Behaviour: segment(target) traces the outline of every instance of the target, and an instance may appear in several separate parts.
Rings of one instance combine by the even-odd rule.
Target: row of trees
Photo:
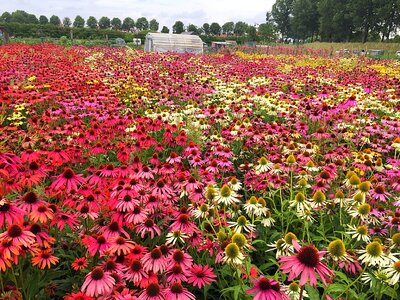
[[[281,35],[284,40],[291,38],[297,40],[303,40],[310,39],[311,41],[317,37],[323,41],[332,42],[339,42],[355,40],[360,40],[365,43],[371,37],[389,40],[391,36],[400,26],[400,0],[276,0],[271,11],[267,13],[267,23],[273,25]]]
[[[124,30],[128,31],[132,29],[158,31],[159,29],[159,22],[155,19],[148,21],[146,17],[141,17],[135,20],[129,17],[125,18],[123,21],[119,18],[115,17],[111,19],[105,16],[101,17],[98,21],[94,16],[90,16],[86,21],[83,17],[77,15],[73,22],[69,17],[65,17],[62,21],[57,15],[53,15],[49,18],[41,14],[38,19],[34,14],[30,14],[22,10],[18,10],[11,13],[5,11],[0,17],[0,23],[38,24],[45,25],[50,24],[57,26],[82,28],[86,27],[94,29],[98,28],[103,29]]]
[[[5,11],[0,17],[0,23],[12,23],[25,24],[46,25],[51,24],[60,27],[88,28],[95,29],[108,29],[130,31],[133,29],[140,31],[148,30],[153,31],[159,31],[159,22],[155,19],[148,21],[146,17],[141,17],[136,20],[129,17],[122,20],[116,17],[111,19],[104,16],[97,20],[93,15],[85,20],[79,15],[75,17],[74,21],[67,17],[62,20],[58,16],[54,15],[49,18],[43,15],[37,17],[22,10],[18,10],[11,13]],[[186,31],[201,35],[210,35],[217,36],[223,34],[229,36],[236,36],[238,37],[246,35],[250,40],[269,40],[274,39],[274,27],[270,24],[262,24],[257,28],[242,21],[236,22],[226,22],[221,26],[218,22],[205,23],[201,26],[197,26],[193,24],[186,25],[181,21],[176,21],[172,28],[172,32],[178,34]],[[163,26],[161,32],[166,33],[170,32],[169,27]]]

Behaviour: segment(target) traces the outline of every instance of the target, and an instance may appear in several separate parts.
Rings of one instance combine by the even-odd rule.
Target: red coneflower
[[[88,253],[92,256],[94,256],[98,251],[101,256],[108,249],[110,245],[110,244],[105,237],[106,236],[100,235],[96,235],[92,236],[86,236],[82,238],[82,242],[87,248]]]
[[[85,183],[85,179],[83,178],[81,174],[75,174],[75,172],[70,168],[65,168],[63,173],[57,177],[57,178],[50,186],[53,190],[57,191],[62,189],[62,188],[66,189],[67,194],[69,191],[73,190],[78,190],[78,186],[84,183]]]
[[[81,257],[76,259],[71,263],[71,267],[76,271],[78,270],[82,270],[86,268],[89,264],[89,263],[85,257]]]
[[[27,192],[26,194],[17,200],[17,204],[19,208],[27,212],[30,212],[35,208],[40,205],[44,203],[43,201],[39,199],[36,193],[32,192]]]
[[[84,282],[80,290],[88,295],[98,297],[96,296],[107,294],[111,292],[115,283],[115,279],[107,272],[104,272],[101,267],[95,267],[86,277]]]
[[[111,240],[110,246],[108,250],[110,253],[114,253],[117,255],[121,255],[121,254],[125,255],[129,253],[131,250],[135,248],[135,246],[133,242],[129,240],[119,236],[120,237],[116,237]]]
[[[52,220],[54,216],[53,212],[45,205],[44,204],[40,204],[32,209],[32,211],[29,215],[30,220],[31,220],[34,222],[46,223],[48,220]]]
[[[32,257],[32,266],[36,266],[37,265],[40,269],[49,268],[50,270],[52,263],[53,265],[57,263],[58,263],[59,260],[60,259],[52,255],[52,249],[45,249],[43,250],[42,250],[36,255]]]
[[[1,199],[0,202],[0,227],[2,227],[7,224],[6,223],[10,224],[17,223],[22,223],[24,218],[25,212],[21,209],[17,207],[10,201],[6,199]]]
[[[92,297],[87,295],[80,291],[77,293],[72,293],[64,297],[64,300],[94,300],[96,299]]]
[[[189,275],[187,279],[188,283],[189,283],[196,287],[196,285],[199,289],[206,285],[211,284],[211,283],[216,281],[215,278],[217,277],[213,272],[213,268],[212,268],[207,265],[204,266],[195,264],[189,270]]]
[[[138,225],[135,229],[138,234],[143,238],[148,233],[151,239],[154,239],[155,234],[160,235],[161,233],[161,231],[159,227],[154,223],[152,219],[148,218],[143,222],[144,223]]]
[[[330,277],[335,273],[326,266],[326,265],[321,262],[321,258],[325,255],[325,251],[320,251],[313,245],[306,245],[301,247],[296,240],[292,240],[293,246],[297,250],[297,254],[293,256],[280,256],[279,262],[283,264],[280,267],[283,273],[289,273],[288,281],[291,281],[300,275],[301,275],[300,281],[300,285],[303,286],[308,282],[314,287],[316,286],[316,272],[318,273],[324,285],[331,282]]]

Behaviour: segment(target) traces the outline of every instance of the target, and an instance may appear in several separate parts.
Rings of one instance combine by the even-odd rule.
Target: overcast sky
[[[270,10],[275,0],[0,0],[0,14],[5,11],[12,12],[18,9],[37,15],[45,15],[49,17],[54,14],[60,17],[61,19],[67,16],[73,21],[76,15],[81,15],[85,20],[92,15],[98,19],[102,16],[106,16],[110,18],[118,17],[122,20],[126,17],[131,17],[135,20],[144,15],[148,20],[155,18],[160,24],[160,28],[165,25],[171,28],[175,21],[180,20],[186,25],[193,24],[200,26],[204,23],[218,22],[221,25],[228,21],[244,21],[252,25],[265,22],[265,13]]]

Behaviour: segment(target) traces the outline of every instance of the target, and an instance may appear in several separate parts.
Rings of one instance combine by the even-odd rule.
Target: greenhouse
[[[144,50],[147,52],[173,52],[182,53],[186,52],[198,54],[203,54],[203,42],[199,36],[193,35],[177,34],[155,33],[147,33],[145,41]]]

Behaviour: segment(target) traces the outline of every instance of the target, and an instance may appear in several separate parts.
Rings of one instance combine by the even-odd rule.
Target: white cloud
[[[187,0],[64,0],[15,0],[11,1],[2,1],[0,13],[7,11],[11,12],[19,9],[37,15],[45,15],[49,17],[54,14],[62,18],[68,16],[73,20],[77,14],[85,18],[92,15],[99,19],[102,16],[125,18],[130,16],[134,19],[144,16],[149,20],[153,18],[157,19],[161,26],[165,25],[171,28],[175,21],[180,20],[186,25],[190,23],[200,26],[204,23],[218,22],[221,25],[228,21],[244,21],[250,24],[261,23],[265,21],[265,15],[266,11],[270,10],[275,0],[247,0],[243,1],[233,0],[195,0],[191,1]]]

